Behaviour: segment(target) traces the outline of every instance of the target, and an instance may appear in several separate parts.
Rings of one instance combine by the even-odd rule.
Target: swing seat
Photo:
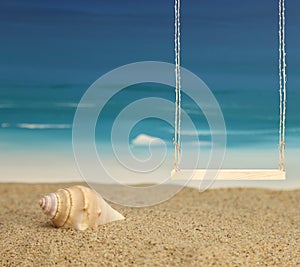
[[[172,169],[171,176],[171,180],[201,180],[210,179],[205,177],[206,173],[212,172],[217,174],[214,180],[273,180],[286,180],[286,175],[285,171],[281,170],[271,169],[227,169],[217,170],[195,169],[196,170],[188,169],[182,169],[178,171]]]

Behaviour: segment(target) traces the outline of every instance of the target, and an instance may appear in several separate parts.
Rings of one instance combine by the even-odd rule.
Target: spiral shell
[[[46,195],[39,201],[39,204],[45,214],[49,216],[52,222],[55,227],[72,228],[80,230],[84,230],[91,227],[94,227],[114,221],[124,219],[123,215],[122,215],[111,207],[97,192],[89,188],[82,186],[73,186],[68,188],[58,190],[57,192]]]

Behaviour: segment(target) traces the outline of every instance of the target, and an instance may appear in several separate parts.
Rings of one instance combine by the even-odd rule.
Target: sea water
[[[78,103],[91,84],[102,75],[115,68],[130,63],[148,60],[174,62],[174,22],[173,1],[143,1],[133,0],[104,3],[77,1],[70,3],[58,1],[45,2],[31,1],[2,4],[0,29],[2,37],[0,70],[0,151],[1,163],[0,181],[50,181],[80,179],[81,175],[77,170],[72,149],[72,124]],[[181,23],[182,66],[193,72],[205,82],[216,98],[223,112],[227,134],[227,149],[223,167],[234,168],[266,167],[277,168],[279,128],[278,29],[277,4],[258,1],[244,1],[230,0],[221,2],[213,0],[182,2]],[[295,13],[297,3],[287,3],[287,60],[288,68],[286,137],[287,155],[287,168],[290,164],[290,185],[299,186],[296,179],[298,171],[296,161],[300,152],[299,85],[299,71],[296,67],[300,60],[296,45],[300,38],[296,31],[297,19]],[[117,162],[108,148],[111,144],[111,128],[120,111],[135,100],[150,97],[158,97],[174,102],[174,88],[159,84],[144,83],[125,88],[108,102],[100,116],[96,129],[96,143],[99,154],[104,154],[112,164]],[[137,157],[145,158],[149,156],[148,141],[154,138],[164,141],[172,158],[173,152],[173,126],[157,118],[149,118],[132,126],[127,144],[117,144],[121,146],[129,145]],[[204,113],[183,93],[182,107],[196,124],[196,132],[182,125],[182,139],[183,161],[187,163],[189,150],[194,148],[188,144],[197,135],[203,150],[210,148],[210,132]],[[152,107],[173,114],[174,110]],[[124,125],[132,122],[128,119]]]

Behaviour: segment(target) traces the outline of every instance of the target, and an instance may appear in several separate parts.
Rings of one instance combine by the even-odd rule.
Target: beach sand
[[[127,219],[84,231],[80,231],[69,229],[57,229],[51,226],[49,219],[42,213],[38,205],[38,200],[42,195],[68,185],[56,184],[42,184],[38,185],[22,184],[0,184],[0,249],[1,253],[0,266],[161,266],[300,266],[300,190],[288,191],[274,191],[262,189],[220,189],[208,190],[202,193],[190,188],[186,188],[168,201],[156,206],[144,208],[131,208],[112,205],[124,215]]]

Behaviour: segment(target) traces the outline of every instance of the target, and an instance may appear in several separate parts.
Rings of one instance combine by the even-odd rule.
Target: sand
[[[59,229],[52,227],[50,222],[41,212],[38,206],[38,200],[43,194],[51,192],[66,185],[56,184],[52,185],[0,184],[0,249],[1,253],[0,266],[161,266],[300,266],[300,190],[288,191],[275,191],[260,189],[220,189],[210,190],[200,193],[196,189],[187,188],[183,190],[172,199],[159,205],[146,208],[131,208],[112,205],[127,218],[123,221],[119,221],[82,232],[70,229]]]

